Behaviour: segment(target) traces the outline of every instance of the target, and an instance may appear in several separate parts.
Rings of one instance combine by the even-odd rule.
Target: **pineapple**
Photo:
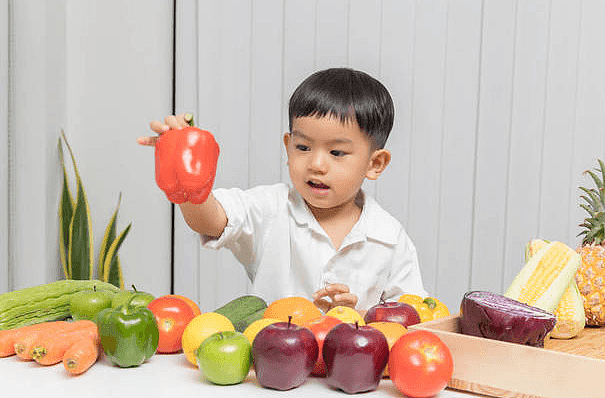
[[[579,196],[586,202],[579,205],[590,214],[580,226],[584,229],[577,236],[583,236],[582,243],[577,250],[583,260],[576,275],[576,281],[583,299],[586,317],[586,324],[592,326],[605,326],[605,320],[605,190],[605,164],[599,159],[599,168],[594,169],[597,173],[590,170],[586,171],[595,183],[596,188],[579,187],[586,195]]]

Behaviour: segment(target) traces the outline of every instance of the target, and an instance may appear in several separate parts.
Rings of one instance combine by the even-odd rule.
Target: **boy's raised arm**
[[[203,204],[194,204],[187,202],[179,204],[180,209],[187,224],[190,228],[200,234],[217,238],[220,237],[228,221],[224,209],[211,193]]]

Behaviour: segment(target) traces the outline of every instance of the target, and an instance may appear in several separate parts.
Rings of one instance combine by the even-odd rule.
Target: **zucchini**
[[[236,326],[238,323],[240,328],[249,321],[243,321],[252,315],[251,319],[255,317],[253,315],[258,316],[257,312],[261,311],[263,312],[267,307],[267,303],[260,297],[253,295],[245,295],[236,298],[215,310],[213,312],[223,315],[229,319],[238,332],[239,331]]]
[[[262,319],[265,311],[266,309],[263,308],[251,314],[237,322],[234,323],[234,327],[236,331],[241,332],[245,331],[248,326],[257,320]]]
[[[0,295],[0,330],[11,329],[44,322],[66,319],[70,316],[70,301],[72,296],[79,291],[96,289],[117,292],[118,288],[109,283],[97,280],[60,280],[54,282],[16,290],[9,292]]]

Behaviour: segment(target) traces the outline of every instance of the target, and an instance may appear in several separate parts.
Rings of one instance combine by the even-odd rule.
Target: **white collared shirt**
[[[213,190],[213,194],[225,210],[228,221],[223,233],[218,239],[202,236],[202,245],[212,248],[228,248],[243,265],[252,284],[252,293],[261,297],[269,303],[279,298],[291,296],[301,296],[312,300],[312,294],[328,283],[344,283],[358,299],[357,309],[366,309],[378,303],[383,290],[385,299],[395,300],[403,293],[417,294],[424,297],[428,295],[423,286],[415,247],[399,222],[379,206],[374,199],[366,195],[360,218],[342,242],[340,248],[335,249],[329,237],[319,224],[298,192],[286,184],[280,183],[275,185],[261,186],[246,190],[235,188]]]

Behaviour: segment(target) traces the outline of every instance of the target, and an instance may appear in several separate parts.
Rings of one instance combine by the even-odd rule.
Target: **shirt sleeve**
[[[421,274],[416,249],[413,243],[403,229],[402,230],[394,254],[390,276],[385,287],[385,300],[395,300],[404,293],[414,294],[423,297],[429,296],[423,286]]]
[[[246,268],[249,275],[252,279],[257,250],[264,234],[274,214],[279,199],[278,190],[271,186],[261,186],[246,190],[235,188],[226,189],[220,188],[213,190],[213,195],[223,208],[227,217],[227,224],[221,236],[217,238],[201,235],[201,242],[204,247],[215,249],[228,248],[234,255]]]

